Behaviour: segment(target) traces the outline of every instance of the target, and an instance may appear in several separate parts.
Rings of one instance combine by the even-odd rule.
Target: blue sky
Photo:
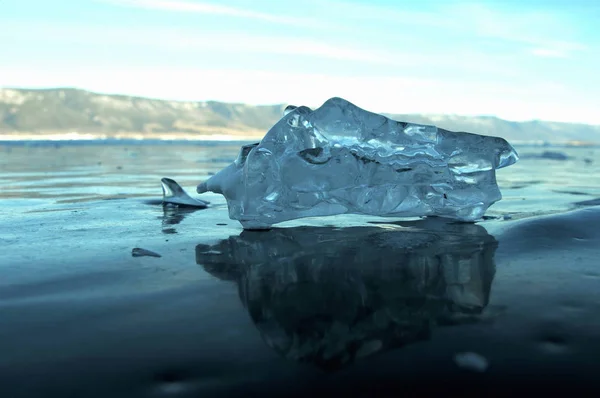
[[[341,96],[368,110],[382,112],[475,115],[494,115],[511,120],[542,119],[600,124],[600,2],[593,0],[406,1],[402,0],[304,0],[295,2],[248,0],[0,0],[0,87],[76,87],[102,92],[128,94],[180,100],[215,100],[255,104],[276,103],[317,106],[331,96]]]

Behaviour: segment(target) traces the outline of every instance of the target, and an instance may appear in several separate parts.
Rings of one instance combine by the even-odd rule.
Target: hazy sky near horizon
[[[277,103],[317,106],[331,96],[341,96],[364,108],[377,112],[494,115],[511,120],[539,119],[600,124],[600,0],[407,1],[403,0],[304,0],[291,3],[277,0],[0,0],[0,87],[75,87],[101,92],[183,100],[213,100],[254,104]]]

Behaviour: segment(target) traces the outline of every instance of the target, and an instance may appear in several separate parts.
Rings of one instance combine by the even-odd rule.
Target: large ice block
[[[397,217],[435,215],[465,221],[478,220],[492,204],[502,198],[496,182],[495,170],[515,163],[519,156],[509,143],[503,138],[449,131],[433,126],[394,121],[384,116],[366,111],[341,98],[331,98],[315,111],[305,107],[287,107],[281,120],[270,129],[260,143],[243,146],[236,161],[197,187],[198,194],[209,191],[223,194],[227,200],[230,218],[240,221],[244,229],[265,229],[276,223],[304,217],[325,216],[347,213]]]

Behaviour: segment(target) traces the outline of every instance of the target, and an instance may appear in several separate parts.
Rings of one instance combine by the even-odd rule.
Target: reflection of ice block
[[[235,162],[198,186],[198,193],[211,191],[223,194],[227,200],[230,217],[240,221],[244,228],[254,229],[269,228],[272,224],[297,218],[351,213],[381,216],[419,216],[436,215],[470,222],[481,217],[490,205],[502,198],[495,179],[495,170],[516,163],[518,156],[514,149],[502,138],[447,131],[436,127],[393,121],[384,116],[368,112],[340,98],[332,98],[314,111],[306,107],[287,107],[283,118],[272,127],[260,143],[244,146]]]
[[[438,218],[394,225],[342,228],[316,227],[279,228],[264,232],[245,231],[213,245],[197,245],[195,260],[214,276],[237,282],[241,299],[266,343],[283,356],[296,361],[309,362],[328,369],[336,369],[362,357],[404,346],[434,335],[436,327],[483,321],[488,318],[484,311],[488,304],[495,268],[494,255],[498,242],[481,226],[469,224],[448,224]]]

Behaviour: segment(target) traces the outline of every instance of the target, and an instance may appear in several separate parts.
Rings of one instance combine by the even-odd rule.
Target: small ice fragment
[[[462,352],[464,353],[459,353],[454,356],[454,360],[457,365],[462,368],[473,371],[480,372],[485,372],[489,366],[488,360],[483,356],[479,354],[472,352]]]
[[[155,252],[153,252],[149,250],[141,248],[135,248],[133,249],[132,250],[132,256],[135,257],[149,256],[154,257],[160,258],[162,256],[161,255]]]
[[[200,208],[206,208],[209,203],[205,201],[201,200],[195,199],[189,196],[183,189],[175,180],[168,178],[162,178],[161,182],[163,194],[163,204],[174,204],[180,206],[188,206]]]
[[[569,158],[570,157],[566,154],[562,152],[554,151],[545,151],[539,156],[544,159],[559,160],[568,160]]]
[[[502,138],[450,131],[435,127],[391,120],[384,116],[366,111],[341,98],[331,98],[318,109],[289,106],[285,109],[283,118],[273,126],[259,143],[243,146],[236,161],[196,187],[199,194],[209,191],[223,194],[227,201],[230,218],[239,221],[245,229],[269,229],[273,224],[304,217],[328,216],[347,213],[392,217],[439,216],[465,221],[475,221],[483,216],[488,207],[502,198],[496,179],[495,170],[515,163],[518,159],[517,153],[507,141]]]

